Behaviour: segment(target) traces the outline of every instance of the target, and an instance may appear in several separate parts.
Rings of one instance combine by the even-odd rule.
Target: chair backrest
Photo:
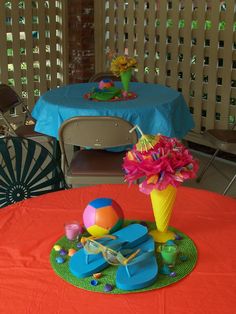
[[[101,72],[94,74],[89,80],[89,82],[98,82],[102,80],[103,79],[109,79],[115,81],[119,81],[121,80],[120,77],[115,76],[112,72]],[[131,76],[131,81],[133,82],[137,82],[136,78],[133,76]]]
[[[134,126],[129,122],[119,117],[105,116],[77,116],[64,121],[60,128],[59,133],[59,140],[61,148],[62,154],[65,153],[64,144],[68,144],[83,147],[88,147],[96,149],[104,149],[108,148],[128,145],[136,143],[138,139],[136,132],[129,133],[129,130]]]
[[[23,105],[23,101],[15,91],[9,86],[5,84],[0,84],[0,112],[3,114],[11,109],[16,107],[19,105]]]
[[[15,137],[10,137],[0,138],[0,208],[16,202],[50,192],[67,188],[65,181],[63,172],[57,162],[49,151],[43,146],[37,142],[26,138],[22,138],[13,136]]]

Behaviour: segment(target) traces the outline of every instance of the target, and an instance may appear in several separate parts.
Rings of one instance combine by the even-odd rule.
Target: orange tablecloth
[[[236,200],[206,191],[182,187],[178,189],[177,197],[171,221],[171,225],[184,232],[193,239],[198,249],[199,257],[197,264],[192,273],[182,280],[175,284],[161,289],[140,293],[114,295],[95,293],[79,289],[67,283],[57,276],[52,269],[49,260],[49,253],[55,241],[63,235],[63,223],[69,219],[81,219],[83,210],[88,202],[98,197],[110,197],[114,199],[122,206],[126,218],[153,220],[153,216],[149,197],[139,192],[136,186],[129,188],[125,185],[102,185],[53,193],[24,201],[0,210],[0,314],[38,313],[47,314],[72,313],[97,314],[132,313],[179,314],[210,313],[231,314],[236,312]]]

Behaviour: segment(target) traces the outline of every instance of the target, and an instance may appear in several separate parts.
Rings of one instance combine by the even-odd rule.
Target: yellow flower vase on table
[[[132,69],[137,68],[137,62],[135,58],[125,55],[117,56],[116,58],[113,54],[113,58],[111,62],[111,72],[118,77],[120,77],[123,87],[123,91],[122,93],[124,97],[128,97],[129,84],[131,80],[132,73]]]
[[[154,135],[150,135],[144,134],[137,124],[129,131],[132,132],[136,129],[140,132],[141,136],[137,144],[131,150],[127,152],[122,165],[125,172],[125,180],[130,184],[142,178],[142,181],[139,185],[139,190],[143,193],[150,195],[151,201],[157,229],[149,231],[157,243],[165,243],[166,241],[175,239],[175,234],[168,229],[174,203],[176,198],[177,188],[181,183],[188,179],[195,178],[198,168],[198,163],[187,149],[178,139],[165,136],[160,134]]]
[[[156,230],[152,230],[150,233],[153,238],[155,242],[164,243],[169,240],[175,240],[175,235],[172,231],[168,230],[169,223],[172,213],[173,206],[175,201],[177,190],[174,186],[168,184],[168,187],[163,190],[153,189],[150,194],[153,211],[157,228]]]

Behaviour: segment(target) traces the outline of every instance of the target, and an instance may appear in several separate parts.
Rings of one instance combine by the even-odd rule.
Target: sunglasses
[[[127,265],[133,258],[137,256],[137,255],[140,251],[140,249],[137,250],[127,257],[123,256],[130,253],[132,251],[129,249],[124,250],[123,248],[122,253],[114,250],[96,241],[96,239],[106,238],[115,239],[117,238],[115,236],[107,235],[108,236],[98,237],[87,237],[89,238],[83,237],[81,238],[81,242],[84,248],[88,254],[97,254],[101,252],[103,256],[108,263],[112,265]]]

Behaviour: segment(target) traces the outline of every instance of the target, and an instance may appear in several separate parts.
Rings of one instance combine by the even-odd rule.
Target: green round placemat
[[[68,262],[70,258],[67,254],[65,257],[65,262],[61,264],[56,263],[56,259],[60,254],[52,248],[50,255],[50,261],[53,268],[57,275],[69,283],[79,288],[95,292],[105,293],[104,288],[105,284],[109,284],[113,286],[113,290],[108,293],[113,294],[123,294],[141,292],[161,288],[170,285],[179,281],[190,273],[193,269],[197,261],[197,250],[194,243],[187,235],[173,227],[169,227],[169,229],[176,233],[181,239],[174,242],[178,245],[179,252],[176,264],[172,271],[176,273],[176,277],[160,274],[160,270],[162,266],[161,255],[156,250],[156,255],[159,271],[159,273],[156,282],[150,286],[142,289],[129,291],[122,290],[117,288],[115,282],[117,266],[110,266],[101,271],[102,275],[98,280],[98,286],[92,286],[90,282],[95,278],[91,276],[84,278],[77,278],[69,272]],[[71,244],[63,235],[55,244],[59,245],[66,250],[72,248],[79,250],[76,246],[76,243]],[[145,222],[149,230],[156,229],[155,223],[149,222]],[[142,221],[125,221],[125,225],[132,223],[145,223]]]

